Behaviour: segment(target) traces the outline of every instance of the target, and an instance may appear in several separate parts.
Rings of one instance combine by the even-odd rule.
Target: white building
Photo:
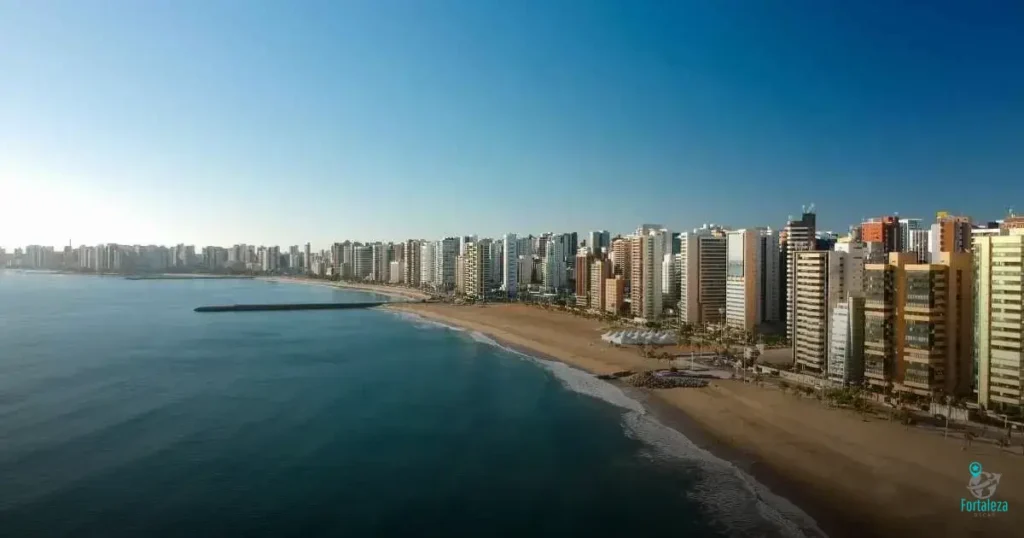
[[[263,272],[271,272],[279,270],[280,254],[280,249],[276,246],[261,249],[263,255],[261,261]]]
[[[393,284],[399,284],[403,282],[404,262],[396,260],[389,263],[389,282]]]
[[[517,294],[519,281],[519,258],[518,247],[519,243],[515,234],[508,233],[503,236],[502,268],[503,266],[501,288],[508,296],[513,297]]]
[[[863,382],[864,362],[864,297],[848,297],[836,304],[832,311],[829,324],[828,379],[833,382],[845,385],[859,385]]]
[[[677,272],[678,265],[676,256],[670,253],[664,253],[661,270],[662,272],[662,289],[663,301],[665,305],[674,308],[677,301],[676,295],[679,285],[679,280]]]
[[[420,278],[422,286],[436,287],[436,273],[437,267],[435,261],[435,253],[437,246],[437,242],[433,241],[425,241],[421,243],[420,254],[420,267],[421,271]]]

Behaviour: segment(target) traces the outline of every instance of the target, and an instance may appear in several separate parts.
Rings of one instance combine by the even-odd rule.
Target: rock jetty
[[[708,386],[708,381],[704,379],[675,375],[671,376],[667,375],[658,375],[649,371],[638,373],[622,378],[623,382],[631,386],[637,387],[658,389],[683,387],[692,388],[699,388]]]

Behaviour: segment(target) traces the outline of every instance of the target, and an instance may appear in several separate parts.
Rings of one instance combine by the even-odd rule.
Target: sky
[[[226,245],[237,243],[326,246],[336,240],[397,240],[458,235],[606,230],[625,233],[648,221],[683,231],[703,224],[780,227],[805,204],[815,203],[820,228],[842,231],[866,217],[888,214],[932,219],[939,209],[993,221],[1024,201],[1024,9],[1020,1],[749,1],[411,0],[280,1],[234,0],[60,1],[0,0],[0,246],[116,243]]]

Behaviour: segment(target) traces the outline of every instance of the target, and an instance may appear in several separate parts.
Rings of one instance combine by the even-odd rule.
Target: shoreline
[[[410,288],[397,287],[369,284],[362,284],[339,281],[331,281],[298,277],[274,276],[270,277],[256,277],[255,280],[269,282],[324,286],[334,288],[368,292],[409,301],[420,301],[430,299],[429,294]]]
[[[628,397],[641,405],[645,413],[659,423],[683,435],[695,445],[752,477],[774,494],[792,503],[813,519],[818,528],[830,538],[859,538],[863,533],[847,531],[858,521],[841,518],[834,510],[827,510],[816,504],[810,511],[804,507],[813,504],[805,501],[807,497],[782,476],[774,473],[751,454],[724,442],[681,410],[657,398],[654,390],[630,386],[616,380],[600,380],[619,389]],[[596,377],[600,373],[529,346],[508,341],[500,335],[451,318],[423,312],[405,305],[386,305],[385,309],[412,315],[443,325],[480,332],[504,347],[533,358],[562,364]],[[697,389],[678,389],[683,390],[701,390]]]
[[[617,385],[662,424],[683,434],[699,447],[732,464],[809,515],[832,538],[852,536],[904,536],[913,532],[934,536],[983,536],[1011,533],[1015,519],[1007,513],[984,519],[960,512],[960,499],[966,495],[967,463],[976,460],[1004,475],[997,498],[1024,506],[1024,459],[980,444],[961,451],[961,441],[914,428],[908,429],[883,419],[865,419],[852,412],[828,408],[814,401],[735,380],[714,380],[708,387],[649,390]],[[594,375],[629,369],[634,371],[667,367],[666,363],[639,357],[634,350],[609,347],[596,341],[605,327],[597,321],[520,305],[461,306],[438,304],[397,304],[384,307],[451,326],[479,332],[512,349],[539,358],[560,362]]]

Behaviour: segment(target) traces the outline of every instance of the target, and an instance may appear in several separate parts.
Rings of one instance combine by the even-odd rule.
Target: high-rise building
[[[726,260],[727,242],[725,236],[720,230],[706,226],[690,232],[683,233],[679,236],[680,248],[679,276],[680,282],[679,297],[679,314],[681,322],[690,324],[717,323],[723,321],[726,308]]]
[[[663,256],[661,267],[662,276],[661,280],[662,290],[662,300],[663,306],[674,309],[677,307],[679,298],[679,256],[670,252],[666,252]]]
[[[389,262],[388,278],[387,282],[394,284],[399,284],[404,282],[404,262],[400,260],[396,260]]]
[[[422,286],[434,287],[436,284],[435,278],[436,273],[435,252],[437,243],[434,241],[422,241],[420,248],[420,282]]]
[[[626,281],[622,275],[615,275],[614,277],[610,277],[605,280],[605,311],[617,315],[625,314]]]
[[[466,255],[459,255],[456,257],[455,274],[455,289],[458,294],[466,294]],[[465,248],[461,245],[460,243],[460,248]]]
[[[617,237],[612,243],[613,274],[621,276],[628,282],[631,277],[632,260],[631,259],[631,242],[626,238]]]
[[[585,308],[589,307],[590,299],[590,264],[594,260],[594,256],[591,252],[590,247],[583,247],[578,249],[575,258],[575,296],[577,306]]]
[[[353,273],[352,277],[359,280],[363,280],[370,276],[372,268],[372,248],[368,245],[361,245],[357,246],[353,246]]]
[[[491,270],[490,266],[491,258],[489,254],[489,242],[485,241],[467,243],[464,259],[465,273],[464,280],[465,294],[470,297],[485,298],[487,289],[487,280]]]
[[[308,241],[304,246],[304,250],[303,263],[302,269],[307,273],[311,273],[311,266],[310,268],[311,260],[311,245]]]
[[[777,323],[783,319],[784,303],[780,282],[784,274],[781,264],[781,257],[779,239],[779,233],[769,228],[765,228],[760,235],[761,270],[760,282],[761,312],[760,316],[763,323]]]
[[[974,323],[974,368],[978,403],[986,409],[1004,411],[1024,409],[1024,392],[1021,387],[1024,374],[1024,324],[1020,310],[1024,293],[1024,227],[1003,227],[1003,235],[974,237],[974,264],[976,297]]]
[[[565,288],[567,283],[565,257],[564,242],[553,239],[545,242],[545,254],[543,258],[543,286],[549,292],[556,292]]]
[[[262,269],[265,272],[273,272],[278,271],[280,259],[280,250],[278,246],[273,246],[262,249],[262,255],[261,259]]]
[[[421,241],[409,239],[405,243],[404,252],[403,281],[407,286],[414,287],[420,287],[421,283]]]
[[[502,241],[503,245],[502,256],[502,276],[501,289],[505,292],[507,297],[511,298],[516,296],[518,290],[519,280],[519,271],[520,257],[518,249],[520,243],[515,234],[509,233],[504,235]]]
[[[502,276],[504,267],[502,254],[504,245],[504,240],[488,240],[488,254],[490,258],[490,272],[488,276],[488,285],[494,287],[500,287],[503,282]]]
[[[591,250],[592,254],[596,257],[604,256],[606,252],[611,250],[610,237],[610,233],[604,230],[590,231],[587,245]]]
[[[789,219],[780,238],[780,247],[785,254],[784,258],[785,278],[783,288],[786,299],[786,311],[787,333],[791,341],[793,341],[793,324],[792,313],[794,305],[795,295],[793,288],[793,281],[795,277],[795,252],[816,250],[816,215],[813,210],[813,203],[810,208],[804,208],[800,220]]]
[[[963,252],[941,252],[931,264],[918,264],[916,253],[891,253],[887,264],[868,264],[865,273],[865,378],[868,385],[880,391],[890,384],[894,390],[928,397],[936,393],[963,397],[971,392],[971,351],[973,347],[972,254]]]
[[[741,330],[752,331],[762,322],[762,295],[761,291],[764,256],[761,229],[753,228],[727,232],[726,287],[726,323],[730,326]]]
[[[438,289],[449,290],[456,288],[456,269],[460,246],[460,239],[455,237],[446,237],[437,242],[435,248],[435,271]]]
[[[532,255],[520,255],[518,258],[518,265],[517,269],[518,277],[518,288],[528,288],[533,282],[533,276],[535,271],[536,261]]]
[[[869,219],[861,224],[861,241],[866,244],[869,263],[883,263],[889,253],[904,251],[903,233],[899,219],[895,215]]]
[[[378,242],[369,245],[371,252],[371,261],[370,280],[377,282],[390,282],[392,279],[390,272],[390,262],[388,254],[391,245]]]
[[[532,257],[534,253],[533,244],[535,239],[532,235],[525,237],[521,237],[517,239],[516,251],[518,256],[527,256]]]
[[[589,283],[589,299],[588,303],[591,310],[598,312],[603,312],[606,310],[607,296],[607,290],[606,281],[611,277],[612,265],[610,259],[606,258],[594,258],[590,264],[588,279]]]
[[[667,231],[657,225],[642,225],[630,239],[632,264],[630,290],[631,303],[630,308],[632,317],[651,321],[661,317],[663,309],[662,278],[662,268]]]
[[[864,297],[849,296],[844,300],[840,301],[832,311],[829,321],[830,334],[828,356],[828,380],[846,386],[852,385],[859,386],[863,383],[864,363]]]
[[[794,361],[802,371],[823,376],[827,374],[828,356],[831,340],[830,323],[833,311],[839,303],[851,297],[859,297],[863,295],[864,254],[858,243],[848,246],[846,251],[795,251],[794,256],[794,337],[792,343]]]
[[[953,216],[944,211],[937,213],[936,222],[931,225],[928,238],[929,262],[939,258],[939,253],[946,252],[969,252],[972,247],[972,225],[970,217],[958,216]]]

